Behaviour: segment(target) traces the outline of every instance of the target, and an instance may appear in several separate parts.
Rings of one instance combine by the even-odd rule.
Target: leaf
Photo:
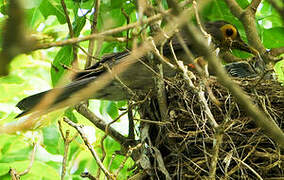
[[[37,28],[37,27],[41,22],[42,24],[43,18],[43,17],[39,9],[40,8],[35,8],[27,10],[25,14],[26,14],[26,21],[30,29],[31,28]]]
[[[266,48],[273,48],[280,47],[284,46],[284,35],[283,37],[284,32],[284,28],[282,27],[274,27],[276,28],[264,29],[263,36],[263,43]]]
[[[73,109],[75,108],[71,107],[69,108],[66,110],[65,109],[64,116],[65,116],[71,120],[73,122],[77,123],[78,121],[74,113],[73,114]]]
[[[0,163],[0,180],[1,178],[2,180],[1,176],[2,176],[8,173],[10,168],[12,167],[8,164],[10,163]]]
[[[113,101],[109,101],[107,105],[106,110],[107,114],[113,119],[117,118],[119,114],[118,113],[118,109],[116,104],[117,103]]]
[[[60,23],[61,24],[67,23],[66,22],[66,20],[65,15],[59,0],[43,0],[39,7],[40,10],[42,14],[45,18],[46,19],[51,15],[55,15]]]
[[[108,101],[104,100],[102,101],[101,101],[99,110],[101,114],[107,113],[112,119],[114,119],[118,117],[118,109],[115,101]]]
[[[52,64],[51,71],[51,78],[53,86],[55,86],[58,82],[59,80],[63,75],[65,71],[65,69],[61,66],[63,65],[70,66],[73,60],[72,46],[70,45],[69,45],[61,48],[57,54]]]
[[[86,18],[84,16],[78,17],[80,16],[76,16],[76,18],[74,22],[73,21],[73,26],[74,36],[77,37],[79,36],[81,31],[85,25],[86,21]]]
[[[29,159],[29,155],[32,149],[31,147],[24,147],[26,148],[21,148],[16,150],[16,151],[10,153],[6,153],[5,156],[4,156],[0,159],[0,163],[8,163],[10,162],[21,161]]]
[[[43,135],[43,142],[45,146],[46,144],[46,150],[49,152],[54,154],[59,153],[59,148],[58,150],[59,145],[60,133],[59,135],[58,128],[54,125],[50,126],[49,126],[42,129]]]

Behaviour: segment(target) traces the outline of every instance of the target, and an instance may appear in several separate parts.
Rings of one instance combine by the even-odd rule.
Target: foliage
[[[53,48],[45,50],[35,51],[29,54],[21,55],[17,56],[10,65],[10,75],[0,78],[0,119],[1,124],[15,122],[14,117],[19,111],[15,108],[15,104],[24,97],[50,88],[55,85],[66,71],[61,65],[71,66],[73,58],[73,51],[71,45],[58,48]],[[63,141],[58,130],[57,124],[57,120],[62,118],[64,112],[62,111],[54,115],[47,115],[43,117],[45,124],[43,127],[31,132],[22,132],[12,135],[2,134],[0,137],[0,179],[9,179],[8,171],[11,167],[20,172],[28,167],[33,142],[39,144],[35,161],[29,173],[20,179],[60,179],[61,163],[63,156],[64,148]],[[42,41],[58,41],[70,38],[64,12],[61,5],[60,0],[30,0],[24,5],[26,25],[31,34],[43,38]],[[264,44],[267,49],[284,46],[284,41],[283,37],[284,29],[281,23],[281,18],[268,2],[264,1],[260,6],[256,15],[259,34]],[[97,27],[98,33],[111,28],[126,25],[127,21],[121,10],[123,8],[130,18],[130,22],[137,22],[135,5],[137,4],[132,0],[105,0],[101,1]],[[88,150],[83,144],[81,139],[78,137],[70,144],[70,151],[68,156],[67,175],[67,179],[80,179],[80,174],[86,170],[94,174],[98,168],[96,162],[91,156]],[[90,26],[94,11],[93,6],[95,0],[65,0],[76,38],[90,34]],[[222,19],[231,22],[237,26],[243,39],[246,39],[244,29],[238,19],[233,16],[223,0],[215,0],[206,6],[201,14],[204,20],[211,21]],[[94,112],[108,121],[117,118],[120,113],[119,109],[126,106],[126,102],[95,101],[90,100],[90,106]],[[104,134],[99,130],[95,129],[93,125],[71,108],[66,111],[64,114],[80,124],[84,124],[92,130],[89,136],[95,136],[92,144],[99,153],[100,157],[102,155],[100,142]],[[108,167],[113,154],[120,149],[120,145],[112,139],[108,137],[104,143],[107,155],[104,164]],[[108,53],[121,51],[125,49],[125,43],[109,42],[104,42],[101,49],[99,56]],[[0,23],[2,28],[7,17],[7,6],[6,1],[0,1],[1,10]],[[134,165],[133,161],[128,160],[125,166],[119,175],[119,179],[124,179],[132,173],[126,170]],[[284,62],[279,62],[276,67],[277,72],[280,80],[284,80],[283,66]],[[111,170],[114,171],[118,168],[123,158],[118,155],[111,166]],[[85,54],[79,51],[80,67],[84,67]],[[242,7],[246,7],[250,1],[246,0],[237,0]],[[88,46],[88,42],[81,42],[79,45],[86,49]],[[116,35],[119,36],[126,36],[126,31]],[[127,124],[126,121],[121,120],[120,124]],[[71,130],[71,134],[75,135],[75,130]],[[116,128],[124,133],[127,131]],[[167,1],[163,0],[165,6]],[[1,44],[3,39],[0,36]]]

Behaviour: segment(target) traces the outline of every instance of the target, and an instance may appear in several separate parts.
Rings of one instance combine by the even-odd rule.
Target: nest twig
[[[235,101],[228,90],[223,87],[213,78],[208,79],[209,87],[221,105],[216,105],[205,92],[208,105],[215,119],[220,126],[220,133],[209,124],[205,111],[196,94],[189,89],[182,77],[178,76],[170,80],[171,83],[167,87],[169,123],[165,125],[151,124],[149,131],[149,139],[151,146],[146,148],[150,149],[157,148],[161,153],[166,168],[172,179],[196,179],[205,178],[210,176],[210,167],[213,160],[214,149],[216,141],[216,135],[221,134],[222,141],[218,148],[217,164],[214,173],[216,179],[222,178],[241,179],[270,178],[275,178],[284,177],[283,162],[284,157],[283,153],[271,139],[263,134],[261,130],[255,126],[251,119],[239,105]],[[284,89],[277,81],[266,81],[264,80],[255,85],[255,79],[236,79],[236,81],[246,92],[249,96],[266,114],[274,122],[283,130],[284,106]],[[149,110],[149,107],[154,107],[158,104],[152,98],[151,102],[146,102],[145,106],[141,106],[141,118],[155,120],[159,120],[159,113],[153,110]],[[153,167],[152,176],[166,177],[158,166],[159,162],[155,162],[155,157],[148,152],[148,155]],[[195,83],[198,87],[199,83],[196,79]],[[142,129],[146,125],[141,123]]]

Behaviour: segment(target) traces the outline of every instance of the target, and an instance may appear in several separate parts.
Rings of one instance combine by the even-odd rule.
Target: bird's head
[[[208,33],[212,36],[214,42],[219,48],[227,50],[230,49],[237,49],[248,52],[254,54],[256,53],[256,50],[248,45],[242,40],[238,31],[236,27],[228,22],[219,20],[220,21],[209,22],[205,23],[205,28]]]

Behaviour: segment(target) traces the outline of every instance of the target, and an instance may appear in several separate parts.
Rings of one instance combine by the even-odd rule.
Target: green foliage
[[[60,78],[64,75],[65,70],[63,66],[63,65],[70,66],[73,60],[73,53],[72,46],[68,45],[61,48],[57,54],[52,64],[51,73],[52,83],[54,87],[58,82]]]
[[[43,0],[40,5],[39,8],[42,14],[45,18],[46,19],[51,15],[55,15],[57,18],[60,24],[64,24],[66,21],[65,15],[59,0]]]
[[[71,45],[55,48],[33,52],[27,55],[21,55],[15,58],[10,65],[11,72],[9,76],[0,78],[0,119],[1,124],[10,123],[15,121],[14,117],[19,112],[15,107],[16,103],[21,99],[27,96],[50,88],[51,84],[55,86],[66,72],[62,65],[70,66],[73,61],[73,50]],[[48,126],[36,129],[33,135],[36,140],[29,137],[29,133],[20,132],[16,135],[9,135],[1,134],[0,139],[0,179],[10,179],[8,172],[11,167],[20,172],[26,169],[29,165],[33,142],[39,143],[40,148],[38,148],[35,161],[29,173],[20,179],[60,179],[61,163],[64,150],[63,141],[58,129],[56,120],[61,119],[62,115],[55,114],[46,116]],[[54,41],[58,41],[70,38],[65,15],[60,0],[29,0],[29,6],[25,8],[25,16],[26,24],[32,34],[39,33],[41,37],[48,36]],[[266,48],[272,48],[284,46],[284,29],[280,17],[267,1],[263,1],[256,14],[257,21],[256,22],[259,34]],[[98,32],[121,26],[126,25],[126,19],[121,10],[121,7],[130,18],[130,22],[136,22],[136,1],[132,0],[102,0],[100,8],[97,27]],[[97,164],[86,147],[78,136],[70,145],[68,160],[66,179],[81,179],[79,175],[86,170],[94,174],[98,169]],[[90,34],[90,25],[93,18],[94,6],[95,0],[65,0],[71,21],[75,37],[85,36]],[[214,0],[201,12],[201,16],[204,21],[225,20],[235,24],[238,28],[243,39],[246,41],[246,37],[244,28],[239,20],[231,14],[224,0]],[[95,113],[109,121],[118,117],[122,113],[118,110],[127,106],[125,101],[117,102],[105,101],[90,101],[90,107]],[[120,145],[108,136],[103,144],[107,152],[104,163],[107,168],[115,151],[120,151]],[[125,50],[125,43],[111,42],[104,42],[99,55]],[[88,127],[95,127],[90,122],[80,115],[69,108],[63,114],[73,121]],[[91,143],[102,158],[101,144],[101,140],[105,133],[94,128],[88,135],[97,138]],[[6,18],[7,5],[6,1],[0,0],[0,12],[3,14],[0,17],[0,26],[3,27]],[[134,165],[133,161],[129,159],[119,175],[118,179],[125,179],[131,173],[126,170]],[[275,68],[280,80],[284,81],[283,65],[283,61],[276,64]],[[117,155],[112,163],[111,168],[113,172],[118,168],[124,157]],[[84,67],[82,61],[86,59],[86,55],[80,51],[79,56],[80,67]],[[236,1],[243,7],[245,7],[252,1],[244,0]],[[70,129],[72,137],[76,131],[63,123],[63,130]],[[82,42],[78,44],[87,50],[88,42]],[[115,36],[125,36],[126,32],[115,34]],[[236,52],[241,57],[246,57],[247,54]],[[162,6],[167,7],[166,0],[162,0]],[[0,43],[2,38],[0,35]],[[121,126],[118,130],[122,130]]]
[[[272,48],[283,47],[284,45],[284,35],[283,37],[284,32],[284,28],[282,27],[273,27],[275,28],[266,29],[264,30],[263,35],[263,44],[268,48]],[[273,40],[273,41],[270,40],[274,39]]]

